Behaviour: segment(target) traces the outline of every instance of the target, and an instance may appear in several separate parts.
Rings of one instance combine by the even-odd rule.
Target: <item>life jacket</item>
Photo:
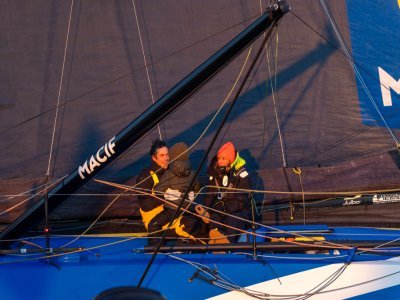
[[[217,178],[215,178],[215,183],[218,188],[219,192],[218,195],[218,199],[221,200],[225,195],[225,193],[221,192],[221,188],[225,188],[228,190],[233,187],[237,186],[238,176],[242,176],[243,177],[248,176],[248,174],[244,167],[246,163],[244,159],[239,156],[239,153],[237,153],[235,160],[231,165],[231,171],[229,172],[232,172],[230,176],[227,174],[223,176],[225,176],[233,178],[233,181],[230,181],[229,185],[221,187],[218,183]],[[210,176],[210,180],[213,180],[212,176]],[[242,173],[245,172],[247,173]]]
[[[149,211],[144,211],[141,209],[140,208],[140,213],[142,217],[142,220],[147,231],[148,231],[148,226],[152,219],[164,210],[164,205],[162,204]],[[155,187],[159,182],[159,177],[158,179],[157,173],[151,170],[150,173],[151,176],[153,180],[152,195],[155,195],[154,189]]]
[[[159,179],[157,173],[151,170],[150,173],[153,180],[152,194],[154,195],[155,194],[154,191],[155,186],[159,183]]]
[[[245,167],[246,161],[238,155],[240,154],[238,152],[235,159],[235,161],[231,164],[231,168],[234,170],[233,175],[235,178],[239,175],[245,170],[244,165]]]

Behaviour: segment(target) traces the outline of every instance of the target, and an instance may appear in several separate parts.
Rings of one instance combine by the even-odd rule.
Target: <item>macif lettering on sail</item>
[[[391,90],[395,91],[398,94],[400,94],[400,79],[398,80],[395,79],[382,68],[378,67],[379,76],[381,88],[382,97],[383,105],[386,106],[392,106],[392,103]]]
[[[395,128],[400,128],[400,120],[398,117],[400,110],[400,101],[397,100],[400,93],[400,71],[399,67],[400,57],[398,49],[400,30],[400,12],[398,4],[398,0],[392,0],[384,1],[387,6],[385,10],[379,9],[382,4],[375,1],[372,5],[365,5],[365,1],[359,0],[347,1],[347,6],[353,58],[356,63],[355,71],[361,118],[362,123],[369,126],[377,126]],[[379,27],[369,21],[372,19],[380,19]]]
[[[100,165],[105,162],[114,154],[115,154],[114,147],[115,149],[115,136],[111,139],[103,146],[93,155],[87,160],[85,162],[82,166],[79,166],[78,171],[79,174],[82,179],[85,179],[85,175],[90,175],[96,167],[102,166]]]

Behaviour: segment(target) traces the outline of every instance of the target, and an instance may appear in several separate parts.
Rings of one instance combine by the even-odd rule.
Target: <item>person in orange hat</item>
[[[212,208],[208,210],[210,214],[209,230],[210,244],[235,242],[238,238],[241,232],[232,228],[246,229],[246,221],[235,219],[231,216],[236,216],[245,219],[250,219],[251,196],[250,191],[252,188],[250,177],[245,167],[246,161],[240,157],[238,152],[232,142],[227,142],[219,149],[217,154],[213,159],[208,169],[209,180],[208,185],[215,187],[210,187],[204,201],[205,205]],[[247,190],[243,192],[238,192],[235,188]],[[215,221],[229,226],[220,225],[211,221]]]

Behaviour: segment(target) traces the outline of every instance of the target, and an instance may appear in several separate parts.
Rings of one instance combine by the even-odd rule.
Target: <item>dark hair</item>
[[[157,139],[153,141],[151,146],[149,154],[152,156],[154,156],[158,150],[159,149],[165,147],[167,147],[166,143],[163,141],[159,139]]]

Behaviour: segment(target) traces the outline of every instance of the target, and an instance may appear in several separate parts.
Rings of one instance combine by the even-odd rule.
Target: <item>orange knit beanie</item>
[[[230,142],[228,142],[221,146],[221,147],[218,152],[218,156],[222,156],[226,158],[232,163],[235,161],[236,157],[236,151],[234,145]]]

